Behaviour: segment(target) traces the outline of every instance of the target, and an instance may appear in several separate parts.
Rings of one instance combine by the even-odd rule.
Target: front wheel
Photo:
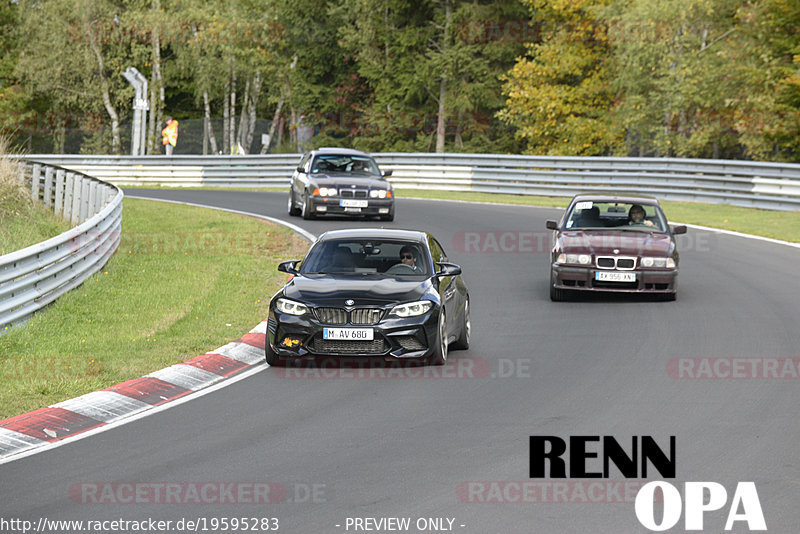
[[[304,194],[303,198],[302,211],[302,218],[305,220],[309,220],[314,219],[313,206],[312,207],[309,197],[308,199],[308,194]]]
[[[269,342],[268,337],[265,344],[265,359],[267,364],[274,367],[279,367],[285,365],[285,360],[279,357],[272,349]]]
[[[469,298],[465,301],[462,327],[459,336],[453,343],[453,348],[459,350],[467,350],[470,344],[471,330],[471,325],[469,303]]]
[[[446,363],[448,355],[448,345],[446,331],[446,321],[444,308],[442,308],[439,315],[438,328],[438,333],[436,341],[436,346],[433,354],[429,360],[429,364],[439,366],[443,365]]]
[[[556,302],[560,302],[566,300],[566,290],[559,288],[554,287],[555,280],[551,272],[550,285],[550,297],[551,301]]]
[[[293,189],[289,191],[288,206],[287,210],[289,215],[290,216],[296,216],[300,214],[300,209],[295,206]]]

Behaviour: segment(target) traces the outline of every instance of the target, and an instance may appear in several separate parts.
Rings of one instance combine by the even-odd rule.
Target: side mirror
[[[687,232],[687,226],[683,225],[677,225],[679,226],[674,226],[672,229],[673,234],[677,235],[682,234],[686,234]]]
[[[392,176],[393,171],[391,170],[385,170],[382,175],[383,177],[387,177]]]
[[[304,173],[305,171],[303,167],[302,166],[299,166],[295,168],[298,173]]]
[[[456,276],[461,274],[462,270],[460,266],[449,263],[441,262],[435,264],[438,269],[434,275],[441,277],[446,276]]]
[[[295,275],[299,274],[296,268],[296,266],[299,260],[291,260],[285,261],[279,264],[277,269],[281,272],[285,272],[290,274]]]
[[[554,230],[558,230],[558,222],[554,220],[547,220],[546,223],[546,227],[549,229]]]

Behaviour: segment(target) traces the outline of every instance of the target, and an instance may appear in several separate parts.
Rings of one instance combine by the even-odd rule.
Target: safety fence
[[[27,158],[20,165],[19,179],[29,188],[33,197],[75,226],[66,232],[42,242],[0,257],[0,335],[10,326],[26,321],[31,315],[81,283],[103,266],[119,245],[121,228],[123,193],[118,187],[83,173]]]
[[[746,161],[664,158],[563,157],[474,154],[381,153],[373,155],[384,170],[392,170],[391,183],[400,188],[570,197],[576,193],[589,191],[616,194],[633,193],[652,195],[665,200],[695,201],[784,210],[800,210],[800,165]],[[121,186],[140,186],[285,187],[301,155],[295,154],[249,156],[152,156],[148,157],[114,156],[35,156],[38,160],[85,172]]]

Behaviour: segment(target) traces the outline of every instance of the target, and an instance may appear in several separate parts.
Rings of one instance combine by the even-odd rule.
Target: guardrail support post
[[[73,226],[77,225],[79,223],[81,208],[81,200],[82,184],[84,180],[81,175],[74,175],[73,182],[73,191],[71,213],[70,220]]]
[[[70,220],[71,218],[72,211],[75,175],[71,172],[66,172],[65,177],[63,212],[63,216],[65,220]]]
[[[32,198],[36,201],[38,201],[39,197],[41,174],[41,164],[34,164],[32,170],[31,186],[31,190]]]
[[[64,200],[65,178],[65,171],[61,169],[56,170],[55,187],[55,200],[54,211],[55,215],[62,215],[64,211]]]
[[[82,223],[88,219],[89,215],[89,189],[90,187],[89,180],[81,176],[80,208],[79,223]]]
[[[96,197],[98,185],[96,181],[91,181],[89,186],[88,203],[88,217],[92,217],[98,212],[96,209]]]
[[[44,198],[43,199],[46,207],[53,209],[53,200],[52,196],[53,190],[53,177],[54,169],[49,166],[45,168]]]
[[[25,186],[26,184],[26,164],[23,162],[19,162],[18,165],[18,171],[19,181],[21,185]]]

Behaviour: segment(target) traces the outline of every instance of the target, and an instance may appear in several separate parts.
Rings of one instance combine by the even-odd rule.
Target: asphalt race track
[[[549,234],[544,220],[557,217],[561,210],[399,199],[394,227],[429,230],[440,239],[452,262],[462,265],[471,294],[473,334],[470,351],[452,352],[445,377],[377,374],[356,379],[357,372],[293,375],[269,368],[213,393],[98,434],[0,466],[0,518],[63,520],[205,520],[206,531],[223,518],[278,518],[280,533],[390,532],[365,519],[411,518],[408,532],[521,533],[648,532],[635,516],[633,500],[641,483],[662,477],[651,469],[646,479],[625,479],[612,467],[610,479],[529,479],[529,436],[611,436],[630,446],[631,436],[652,436],[666,451],[670,436],[676,436],[677,477],[669,481],[683,493],[684,481],[715,481],[727,488],[727,506],[705,514],[705,532],[722,532],[738,481],[754,481],[769,532],[795,532],[800,522],[800,426],[797,422],[798,377],[783,366],[796,364],[800,342],[800,249],[692,228],[681,240],[681,270],[677,302],[661,302],[629,297],[592,298],[552,304],[547,291]],[[212,205],[286,219],[317,235],[328,229],[387,223],[287,217],[285,193],[136,190],[129,194]],[[164,492],[128,499],[118,483],[147,484],[234,486],[232,502],[201,504],[186,492],[172,501]],[[269,483],[269,503],[255,503],[249,489]],[[93,504],[93,491],[114,482],[115,495]],[[429,519],[444,518],[440,528],[431,530]],[[764,373],[767,360],[778,367]],[[733,531],[748,531],[740,521]],[[685,529],[682,518],[673,531]],[[602,468],[602,459],[589,465]]]

